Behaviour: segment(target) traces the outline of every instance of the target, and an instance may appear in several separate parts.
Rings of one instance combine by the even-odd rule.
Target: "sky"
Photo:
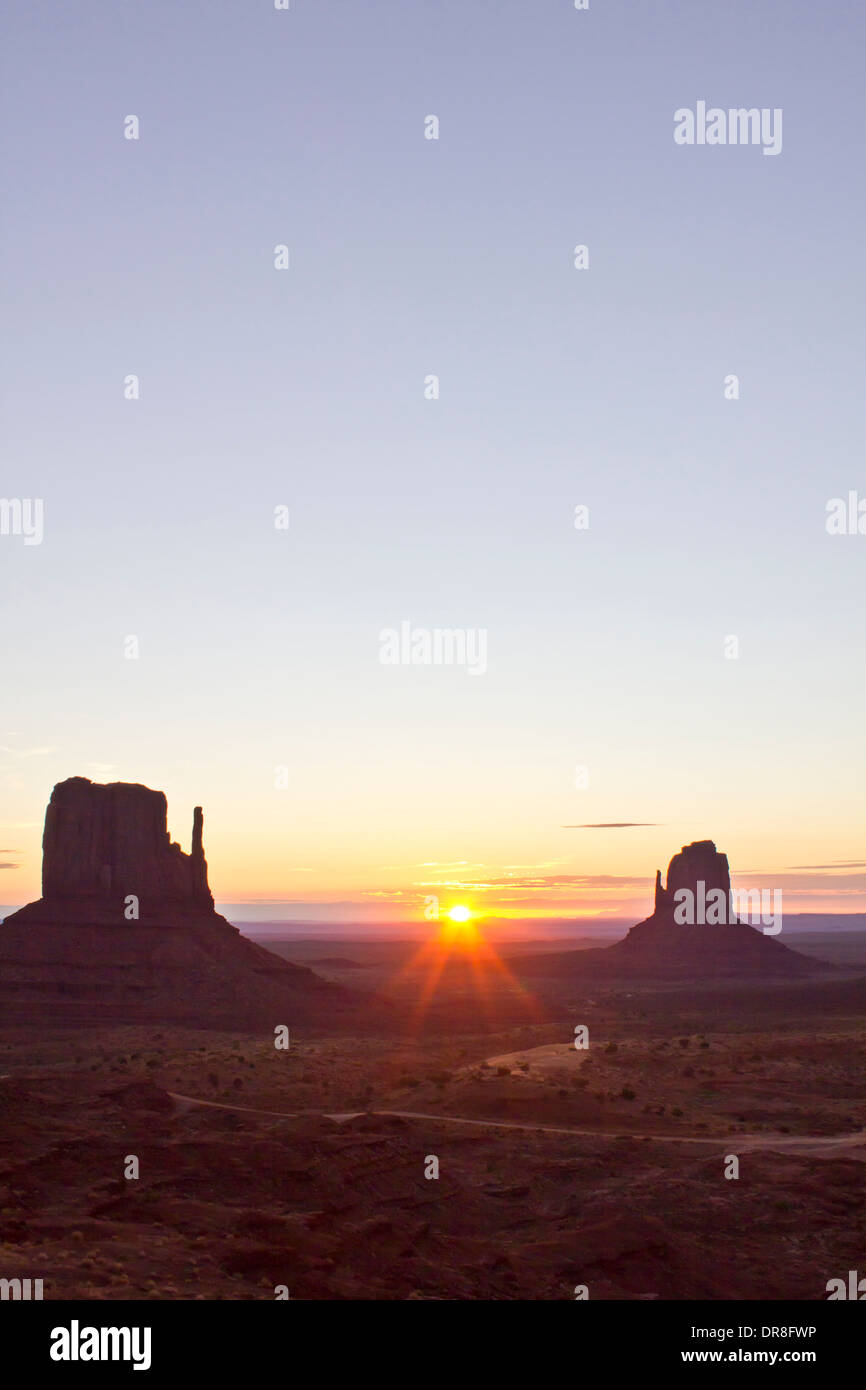
[[[41,823],[52,785],[71,775],[146,783],[167,792],[171,835],[188,848],[194,805],[202,805],[211,884],[218,901],[257,904],[273,916],[419,919],[429,896],[510,917],[643,915],[655,874],[685,842],[711,837],[728,855],[736,883],[782,889],[788,911],[866,910],[863,816],[866,534],[856,533],[857,499],[864,499],[862,69],[866,14],[855,2],[594,0],[581,12],[568,0],[296,0],[279,12],[270,0],[122,0],[85,6],[11,0],[2,19],[2,498],[42,502],[42,543],[28,545],[11,512],[0,545],[5,663],[0,691],[0,902],[13,906],[39,896]],[[698,106],[782,111],[782,146],[676,144],[674,113]],[[477,659],[433,664],[381,660],[402,623],[418,638],[396,654],[425,656],[425,632],[460,631]],[[854,494],[855,534],[828,534],[827,504]]]

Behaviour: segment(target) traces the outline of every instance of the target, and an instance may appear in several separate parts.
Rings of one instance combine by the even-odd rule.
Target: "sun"
[[[467,905],[458,903],[443,913],[438,934],[438,943],[447,951],[476,952],[483,943],[476,921],[477,913]]]

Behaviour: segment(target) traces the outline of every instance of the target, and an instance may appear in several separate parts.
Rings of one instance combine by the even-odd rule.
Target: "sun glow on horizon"
[[[438,938],[439,944],[449,950],[474,951],[482,944],[482,938],[475,921],[476,914],[467,904],[455,904],[444,914],[444,918],[441,922]]]
[[[476,921],[477,913],[465,903],[456,903],[440,916],[439,929],[436,939],[439,946],[447,951],[474,952],[484,943]]]

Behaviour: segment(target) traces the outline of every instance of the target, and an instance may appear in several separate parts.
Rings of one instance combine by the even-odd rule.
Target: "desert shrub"
[[[680,1107],[673,1107],[671,1112],[672,1116],[677,1117],[682,1117],[684,1112]]]
[[[623,1087],[620,1093],[621,1098],[630,1101],[636,1099],[636,1093],[630,1086],[623,1086]]]
[[[496,1068],[496,1074],[499,1076],[506,1076],[510,1074],[510,1069],[505,1066],[501,1066]]]
[[[606,1045],[605,1050],[604,1048],[605,1053],[613,1053],[618,1050],[618,1046],[615,1042],[611,1041]]]
[[[679,1041],[680,1046],[685,1049],[689,1047],[690,1043],[690,1038],[680,1038]]]

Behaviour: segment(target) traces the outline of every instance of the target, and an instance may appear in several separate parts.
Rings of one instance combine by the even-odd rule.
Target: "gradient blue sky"
[[[866,486],[863,446],[863,6],[852,3],[593,0],[585,13],[566,0],[294,1],[288,13],[263,0],[122,0],[85,6],[12,0],[3,19],[3,496],[45,498],[44,544],[0,536],[5,645],[0,751],[4,903],[38,894],[40,821],[53,783],[72,774],[145,782],[167,791],[171,831],[188,846],[192,805],[202,803],[212,884],[218,897],[381,903],[383,912],[414,912],[432,883],[498,908],[625,912],[644,905],[651,876],[683,842],[712,835],[737,869],[789,890],[797,907],[866,908],[863,844],[864,536],[827,536],[825,502]],[[697,103],[783,108],[783,153],[674,145],[673,111]],[[400,623],[488,629],[489,672],[475,679],[459,669],[382,667],[378,633]],[[562,830],[565,824],[635,820],[652,826],[618,831]],[[273,270],[274,244],[289,244],[291,270]],[[572,528],[575,503],[591,507],[590,531]],[[277,503],[292,508],[288,534],[272,527]],[[141,376],[141,400],[123,400],[126,374]],[[589,244],[590,270],[573,269],[574,244]],[[723,399],[725,374],[739,374],[741,400]],[[123,660],[125,635],[139,635],[141,659]],[[590,766],[590,789],[574,790],[574,764]],[[441,377],[440,400],[423,399],[426,374]],[[274,765],[289,766],[289,791],[273,789]],[[128,113],[142,122],[139,142],[122,138]],[[740,660],[724,660],[725,635],[739,635]],[[424,140],[424,116],[439,116],[440,140]]]

